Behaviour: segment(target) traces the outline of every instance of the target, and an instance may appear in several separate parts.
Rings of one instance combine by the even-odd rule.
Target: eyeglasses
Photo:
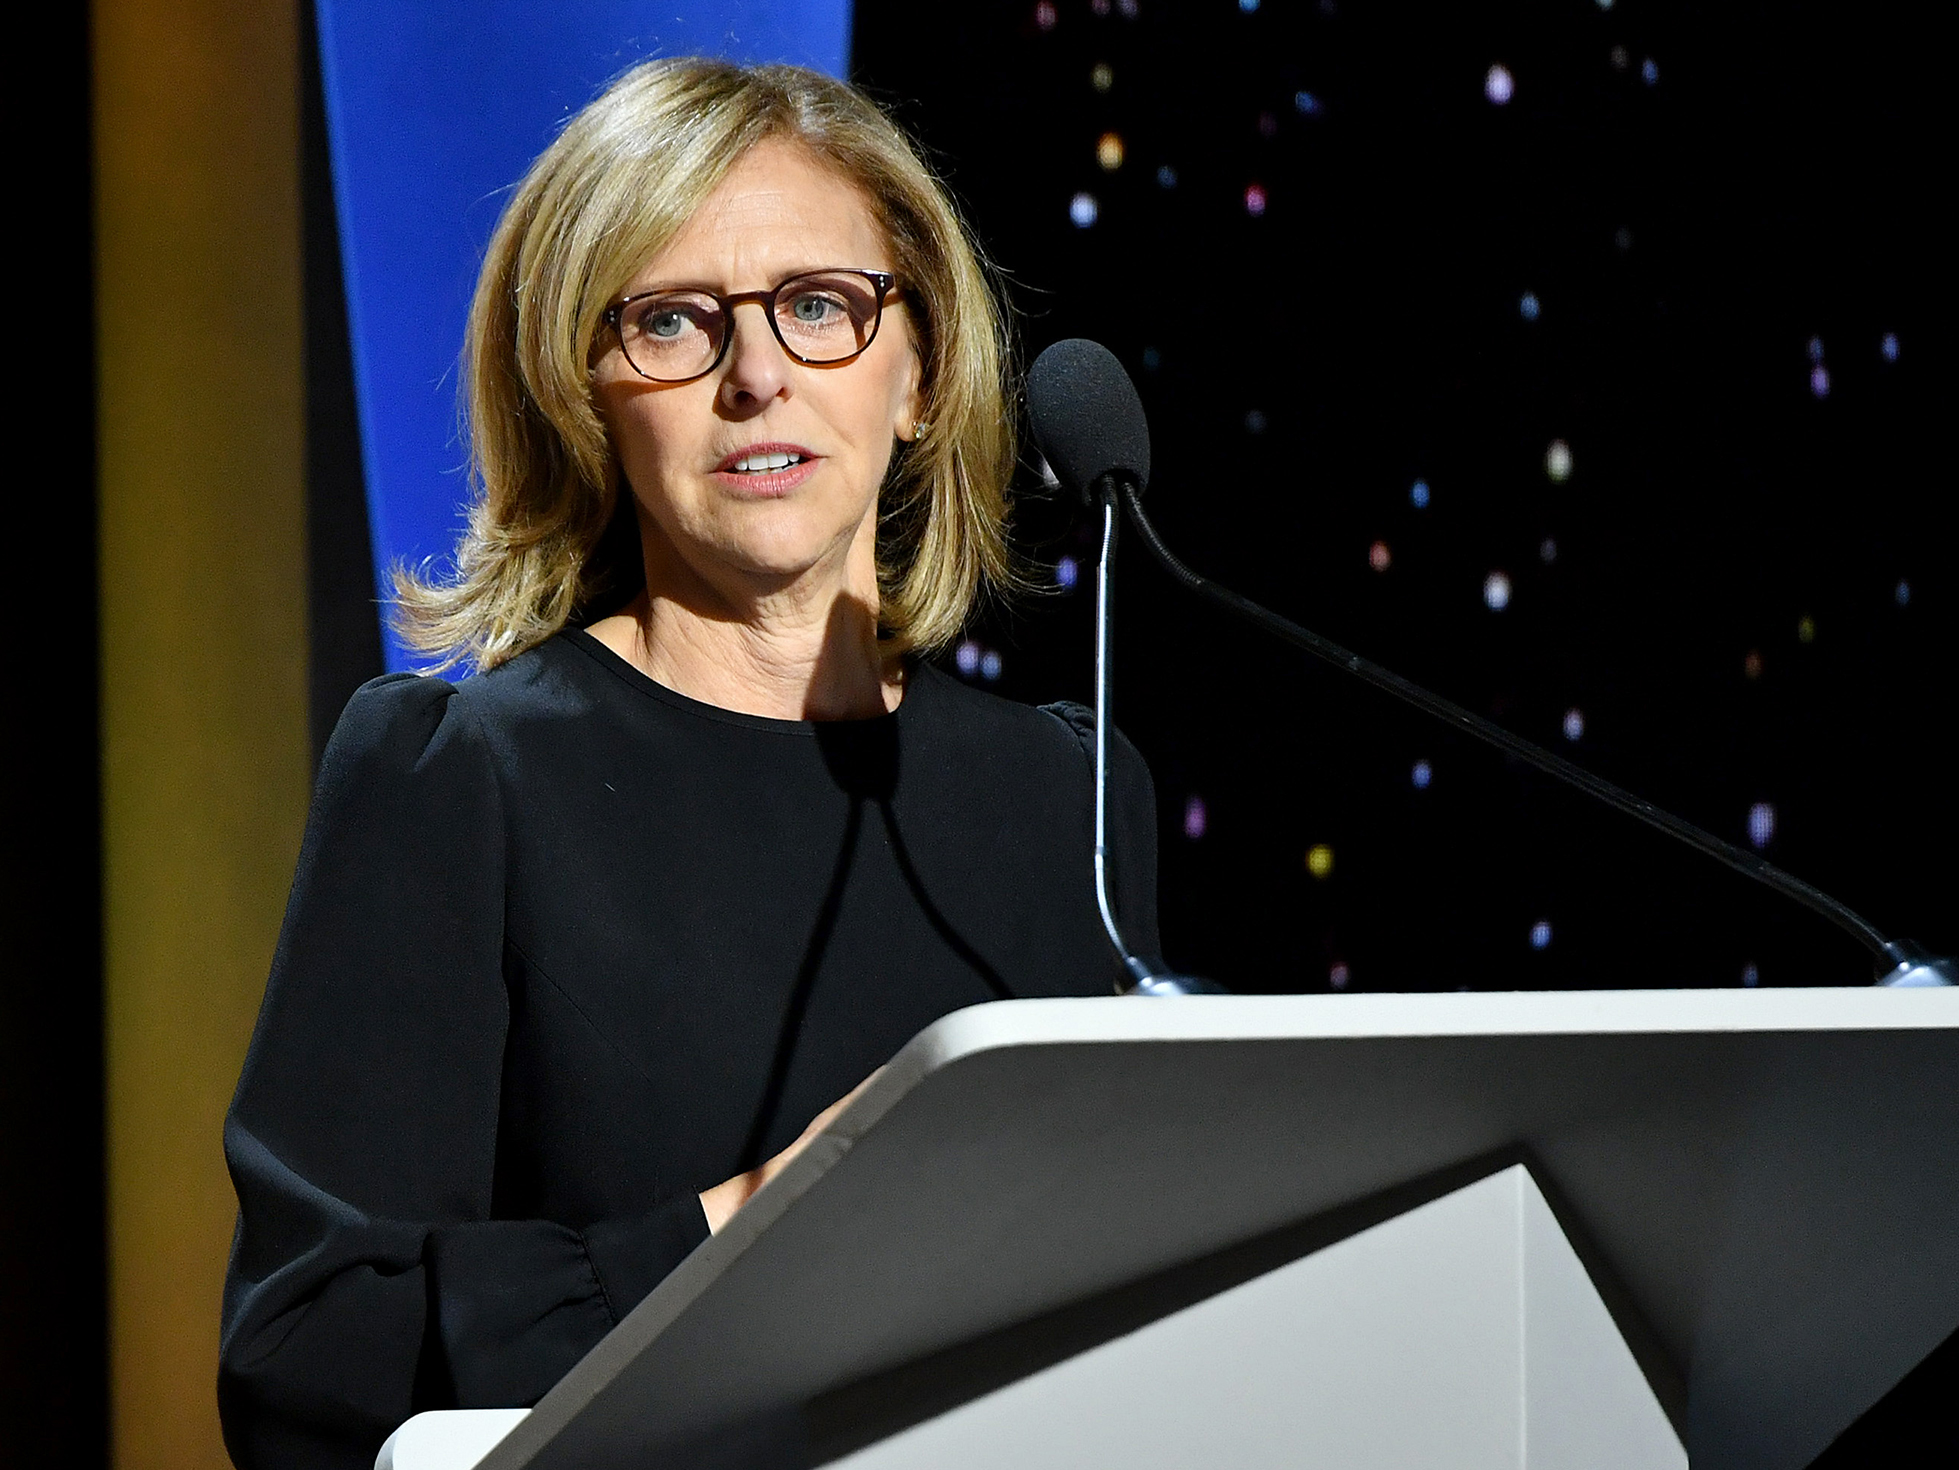
[[[722,295],[702,290],[663,290],[628,297],[605,310],[602,320],[616,332],[628,363],[640,376],[660,383],[685,383],[712,373],[724,359],[733,335],[730,324],[735,306],[752,302],[763,306],[775,336],[790,358],[807,365],[834,366],[849,362],[867,350],[877,336],[885,301],[897,286],[894,274],[866,270],[834,269],[797,274],[769,290]]]

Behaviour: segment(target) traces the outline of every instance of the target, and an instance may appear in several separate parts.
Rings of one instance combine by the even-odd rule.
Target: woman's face
[[[609,332],[594,370],[595,397],[645,521],[695,576],[726,593],[769,593],[817,574],[817,581],[874,587],[875,503],[898,437],[910,439],[919,410],[920,368],[904,306],[894,296],[885,303],[882,325],[869,348],[846,365],[804,366],[785,354],[760,304],[737,305],[727,352],[714,372],[688,383],[665,385],[638,375]],[[688,287],[726,295],[772,288],[791,275],[832,267],[892,272],[891,252],[862,193],[794,143],[768,142],[747,153],[674,240],[634,276],[620,295]],[[801,458],[785,469],[763,470],[739,462],[770,453]]]

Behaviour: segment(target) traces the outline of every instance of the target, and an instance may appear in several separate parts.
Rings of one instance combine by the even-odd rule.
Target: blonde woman
[[[951,204],[899,131],[849,87],[802,70],[677,60],[636,68],[575,118],[519,186],[488,252],[469,325],[467,382],[477,497],[450,581],[399,578],[404,632],[462,678],[393,676],[355,695],[325,757],[284,932],[225,1138],[242,1210],[227,1287],[220,1391],[228,1442],[240,1467],[366,1469],[384,1437],[416,1409],[530,1404],[785,1162],[833,1104],[936,1016],[990,998],[1108,992],[1121,978],[1091,896],[1089,772],[1077,710],[1033,710],[966,688],[921,659],[955,637],[978,597],[1013,580],[1004,524],[1013,443],[1000,312]],[[1114,806],[1121,919],[1145,950],[1155,950],[1153,791],[1140,759],[1119,746]]]

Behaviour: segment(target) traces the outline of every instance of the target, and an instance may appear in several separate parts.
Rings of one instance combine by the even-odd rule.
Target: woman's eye
[[[641,330],[649,336],[671,339],[677,337],[685,330],[687,323],[685,314],[676,310],[659,310],[647,313],[641,320]]]
[[[843,313],[839,303],[827,297],[816,295],[802,295],[795,298],[791,305],[791,312],[796,321],[803,324],[820,324],[830,321]]]

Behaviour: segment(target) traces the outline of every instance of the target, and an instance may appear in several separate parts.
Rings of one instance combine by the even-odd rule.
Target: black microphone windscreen
[[[1134,385],[1116,356],[1101,344],[1085,339],[1067,339],[1051,345],[1037,357],[1028,378],[1028,401],[1032,430],[1037,446],[1063,484],[1081,493],[1106,474],[1131,479],[1139,490],[1147,486],[1150,469],[1150,445],[1147,419]]]

